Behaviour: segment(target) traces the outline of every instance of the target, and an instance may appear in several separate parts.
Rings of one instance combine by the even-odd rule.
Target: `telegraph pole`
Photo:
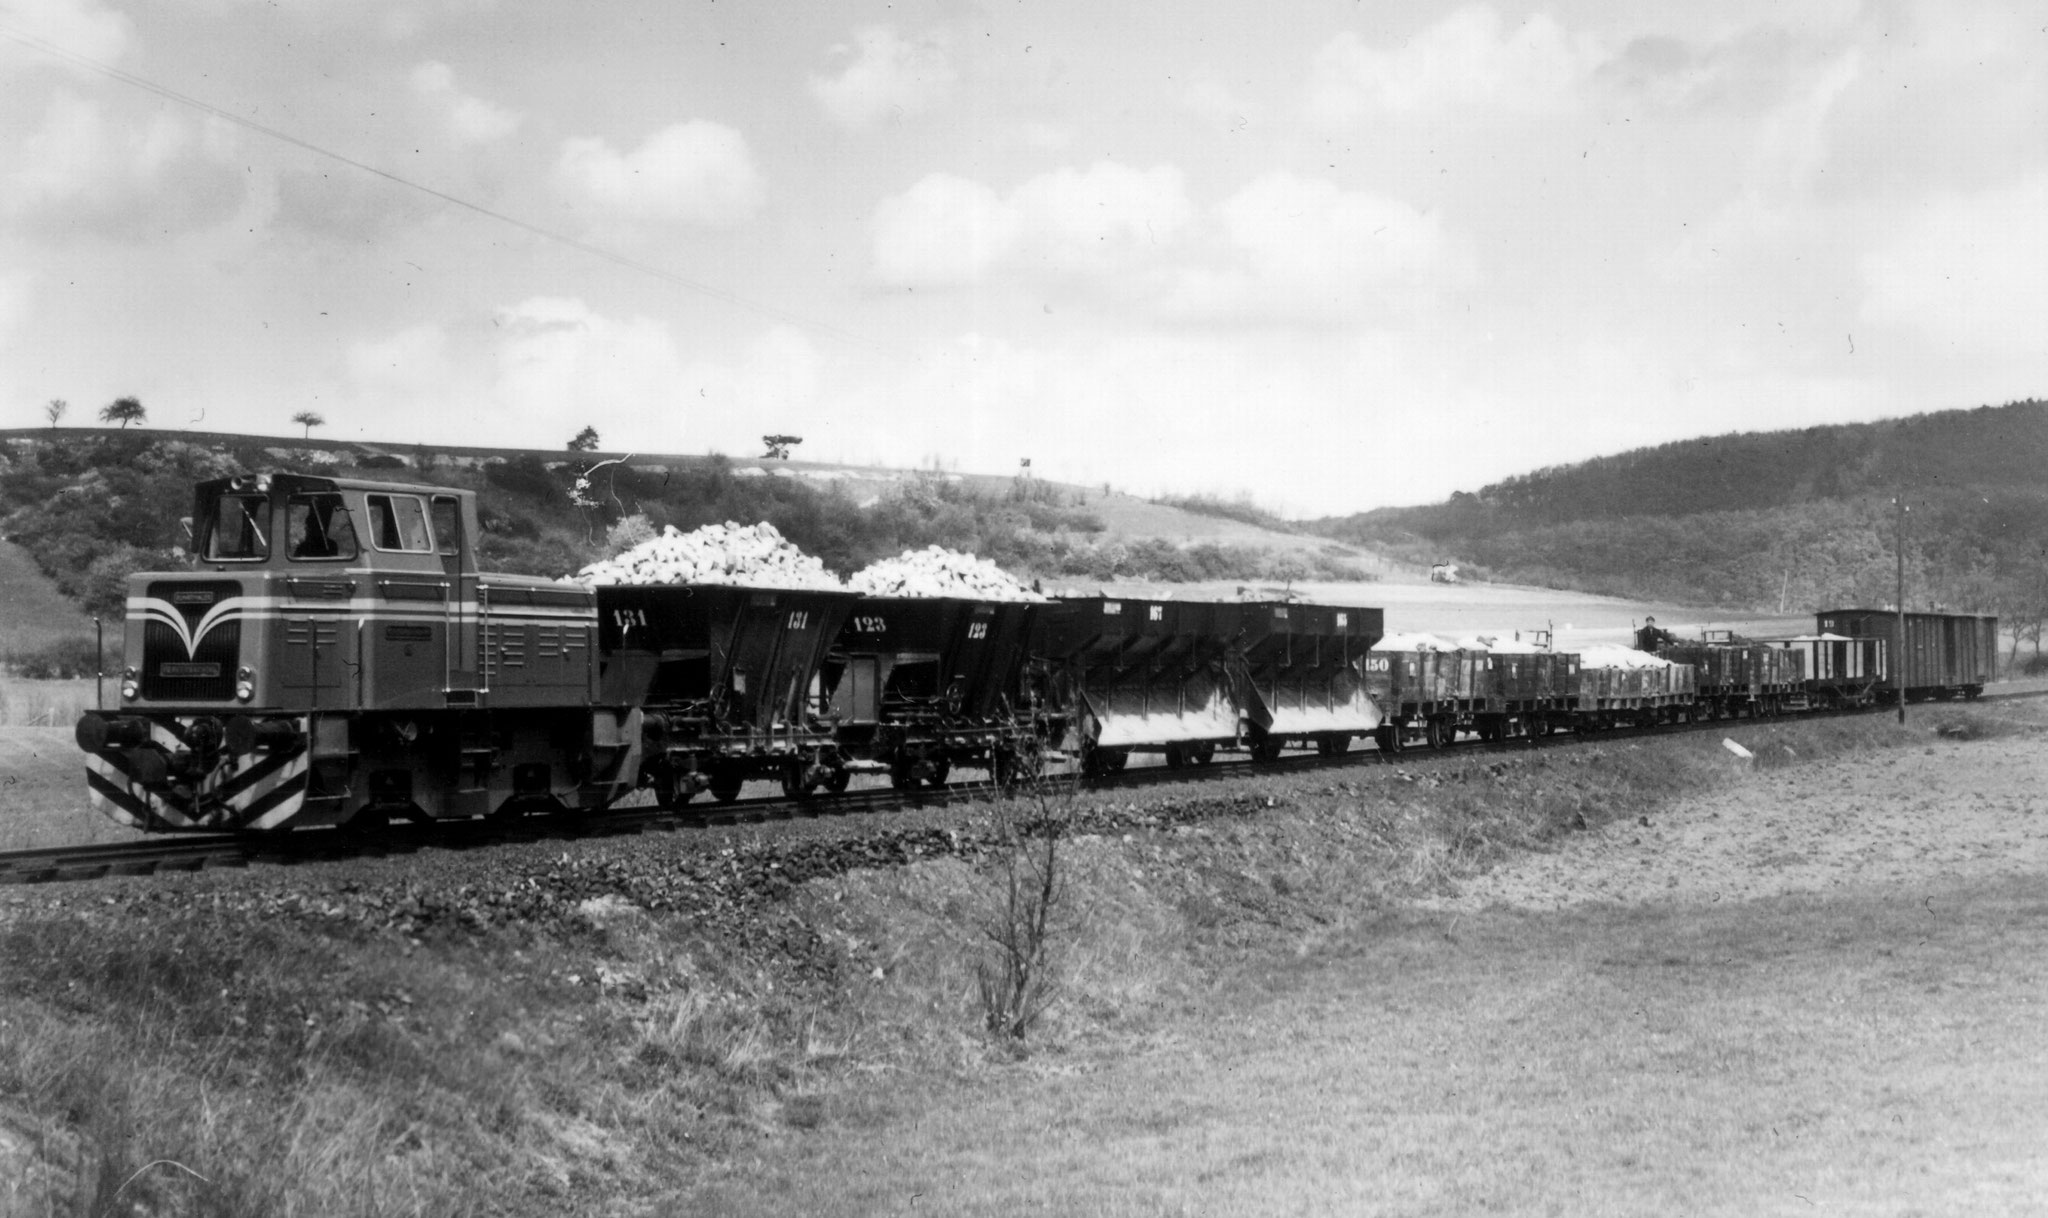
[[[1904,725],[1906,721],[1906,668],[1907,640],[1905,588],[1904,579],[1904,553],[1906,504],[1902,488],[1895,499],[1898,511],[1895,533],[1895,548],[1897,567],[1896,597],[1898,654],[1889,661],[1895,676],[1897,695],[1897,715],[1899,724]]]

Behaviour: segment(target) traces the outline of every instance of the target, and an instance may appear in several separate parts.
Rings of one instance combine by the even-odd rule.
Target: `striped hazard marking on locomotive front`
[[[308,783],[309,754],[303,749],[259,751],[228,758],[194,782],[174,776],[150,784],[136,780],[129,751],[113,750],[87,755],[87,781],[91,803],[103,814],[120,823],[147,830],[238,829],[271,829],[283,826],[302,810]],[[150,723],[152,742],[168,753],[190,748],[187,721],[155,720]]]

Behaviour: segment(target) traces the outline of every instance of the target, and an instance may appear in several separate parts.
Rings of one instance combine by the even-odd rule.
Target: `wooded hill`
[[[2048,403],[2029,401],[1870,423],[1695,439],[1539,470],[1428,506],[1387,509],[1312,522],[1316,532],[1351,543],[1378,546],[1417,561],[1454,560],[1482,578],[1708,606],[1804,610],[1827,604],[1885,605],[1895,600],[1895,496],[1902,492],[1910,508],[1905,527],[1909,607],[1994,612],[2037,629],[2048,604]]]

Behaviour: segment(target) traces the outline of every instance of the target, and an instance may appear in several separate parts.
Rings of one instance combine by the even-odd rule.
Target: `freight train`
[[[1642,666],[1601,664],[1534,646],[1418,651],[1385,646],[1382,610],[1279,602],[1211,603],[1098,596],[1034,601],[864,596],[847,590],[709,585],[596,586],[479,571],[474,492],[281,472],[212,480],[195,488],[193,569],[130,577],[116,705],[83,714],[76,727],[93,804],[117,821],[149,831],[246,831],[603,809],[642,788],[668,808],[704,792],[729,802],[748,780],[776,780],[790,797],[845,789],[856,773],[884,775],[900,789],[942,783],[961,765],[1006,782],[1057,761],[1108,774],[1146,752],[1175,767],[1206,765],[1223,749],[1270,761],[1291,747],[1338,755],[1365,738],[1386,750],[1610,725],[1882,700],[1897,641],[1878,614],[1846,610],[1819,615],[1816,634],[1766,647],[1723,638]],[[1976,696],[1995,652],[1996,619],[1908,615],[1907,697]]]

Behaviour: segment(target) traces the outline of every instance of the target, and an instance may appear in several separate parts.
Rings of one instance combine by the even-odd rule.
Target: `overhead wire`
[[[29,48],[272,139],[420,193],[586,255],[640,273],[699,295],[857,346],[900,356],[907,354],[901,348],[808,318],[538,225],[330,149],[300,137],[1,23],[0,34]]]

